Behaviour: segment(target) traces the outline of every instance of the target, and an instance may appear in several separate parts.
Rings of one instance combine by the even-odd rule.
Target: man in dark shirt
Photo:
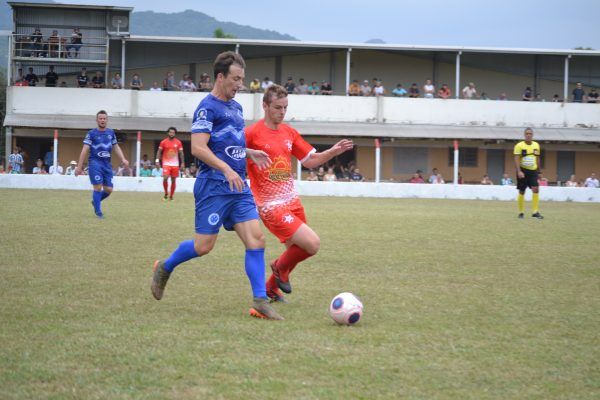
[[[587,97],[587,102],[590,103],[598,103],[599,94],[598,93],[595,88],[591,88],[590,92]]]
[[[38,77],[33,71],[33,67],[29,67],[29,73],[25,76],[25,80],[27,81],[29,86],[36,86],[36,83],[39,82],[39,78]]]
[[[284,86],[287,91],[288,94],[293,94],[296,87],[295,83],[293,81],[292,77],[288,77],[287,81]]]
[[[105,81],[103,76],[101,72],[99,71],[97,71],[95,75],[92,79],[92,84],[93,88],[104,88],[105,84]]]
[[[54,66],[50,65],[52,66],[49,66],[49,72],[46,74],[45,79],[45,86],[48,87],[57,87],[58,75],[54,70]]]
[[[582,83],[578,82],[576,85],[576,88],[574,89],[572,93],[573,97],[573,102],[577,102],[580,103],[582,102],[585,95],[585,93],[582,87]]]
[[[82,68],[80,75],[77,76],[77,84],[79,88],[83,88],[87,87],[88,83],[88,78],[86,68]]]
[[[326,81],[323,81],[320,89],[321,95],[332,95],[332,87],[330,83]]]

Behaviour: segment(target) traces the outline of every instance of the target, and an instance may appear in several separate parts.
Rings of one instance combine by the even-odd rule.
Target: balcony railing
[[[93,37],[85,38],[81,44],[71,43],[71,36],[51,36],[40,42],[35,40],[30,36],[13,34],[11,40],[11,48],[9,52],[13,60],[28,61],[48,59],[54,62],[59,61],[83,61],[88,62],[93,61],[106,62],[108,54],[108,37]]]

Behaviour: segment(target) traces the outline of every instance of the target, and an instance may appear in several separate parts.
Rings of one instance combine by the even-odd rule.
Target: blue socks
[[[92,201],[94,209],[96,215],[100,216],[102,215],[101,206],[100,204],[102,199],[103,192],[101,191],[93,191]]]
[[[261,249],[247,249],[245,256],[245,270],[251,285],[254,298],[267,298],[265,282],[265,263],[264,256],[265,248]]]
[[[189,240],[187,241],[181,242],[177,249],[175,250],[167,260],[165,260],[164,267],[165,271],[172,272],[176,266],[189,260],[193,258],[199,257],[194,248],[194,240]]]
[[[110,196],[111,193],[110,193],[103,191],[102,192],[101,201],[105,199]]]

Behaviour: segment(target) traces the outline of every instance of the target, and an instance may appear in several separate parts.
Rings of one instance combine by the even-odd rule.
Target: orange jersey
[[[158,148],[162,150],[162,166],[172,166],[179,167],[179,151],[183,150],[183,146],[180,140],[175,138],[171,139],[167,138],[162,140]]]
[[[296,130],[286,124],[280,124],[277,130],[272,130],[265,125],[264,119],[245,129],[247,148],[265,151],[272,160],[272,166],[262,171],[248,158],[248,175],[250,179],[250,186],[258,207],[273,207],[291,202],[298,197],[295,187],[292,172],[292,155],[301,162],[305,161],[315,150],[310,144],[306,142]]]

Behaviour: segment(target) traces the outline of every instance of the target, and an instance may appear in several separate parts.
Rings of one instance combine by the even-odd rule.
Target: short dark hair
[[[214,75],[215,80],[220,72],[225,78],[229,74],[230,66],[234,64],[238,66],[243,69],[245,69],[245,61],[241,55],[232,51],[227,51],[219,54],[216,58],[213,65]]]
[[[108,116],[107,112],[105,110],[101,110],[97,112],[96,117],[96,119],[99,115],[103,114]]]
[[[176,133],[177,133],[177,129],[174,127],[172,126],[167,129],[167,133],[171,130],[172,130]]]

